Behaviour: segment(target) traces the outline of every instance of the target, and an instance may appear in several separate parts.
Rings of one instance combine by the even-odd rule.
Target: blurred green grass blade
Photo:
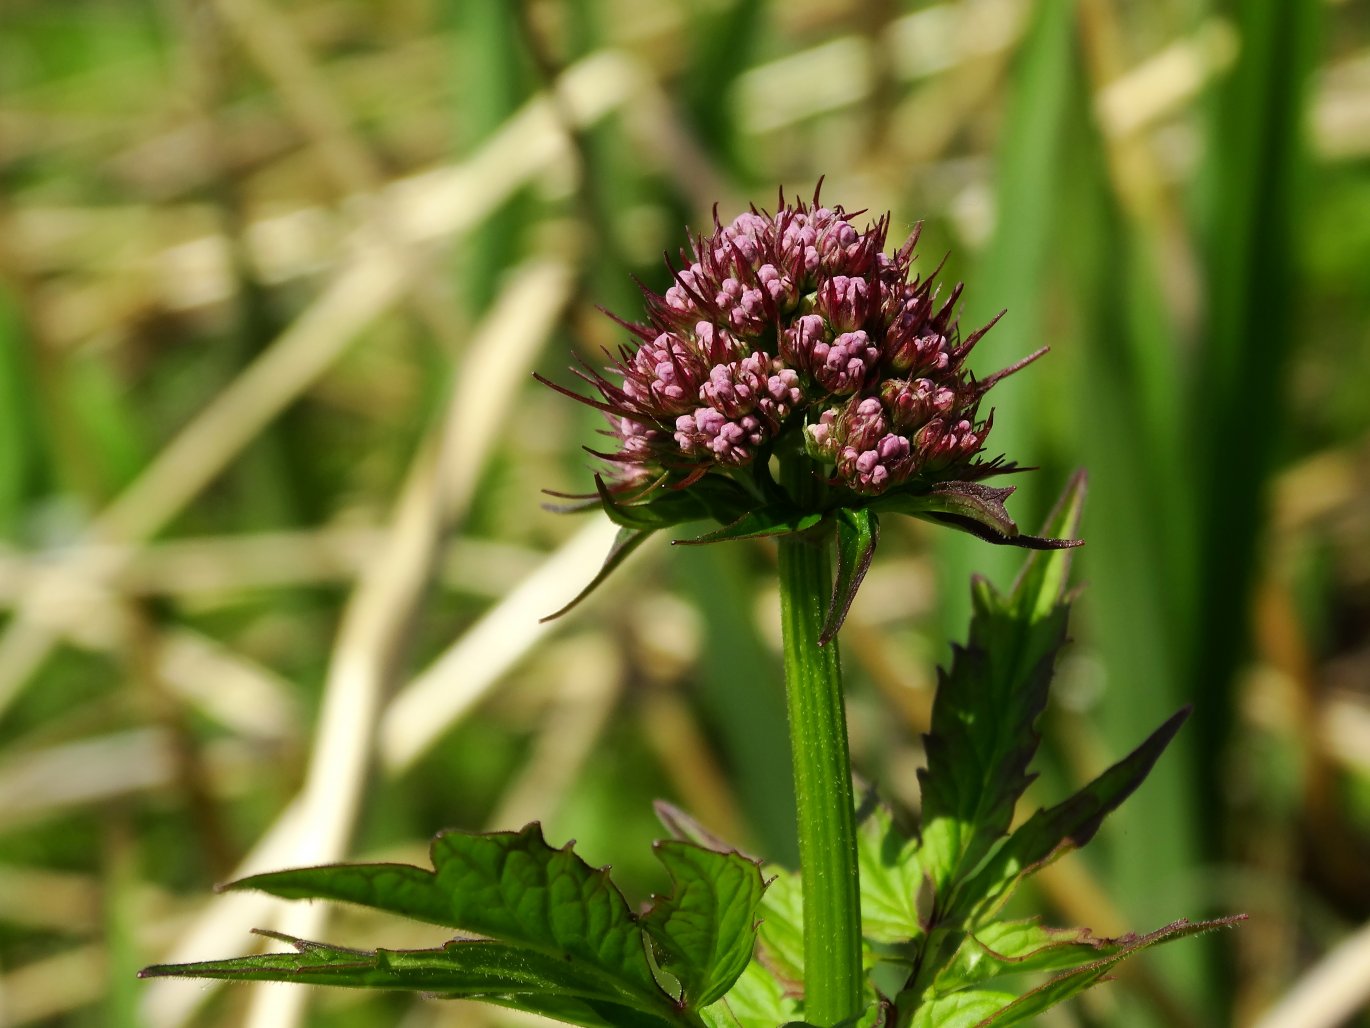
[[[1185,564],[1190,550],[1182,542],[1192,534],[1192,498],[1182,487],[1186,455],[1165,449],[1166,435],[1152,422],[1139,385],[1138,353],[1175,346],[1173,338],[1148,332],[1155,323],[1130,312],[1161,305],[1137,237],[1129,233],[1110,183],[1096,127],[1082,83],[1071,120],[1064,186],[1072,197],[1072,215],[1060,236],[1079,324],[1078,359],[1071,364],[1068,394],[1076,399],[1074,432],[1090,474],[1090,502],[1084,523],[1083,578],[1091,584],[1080,608],[1107,672],[1107,689],[1098,713],[1110,756],[1122,756],[1135,745],[1137,726],[1159,724],[1184,702],[1184,669],[1190,642],[1187,625],[1194,601]],[[1092,855],[1106,857],[1110,891],[1131,923],[1140,925],[1193,912],[1175,885],[1191,871],[1198,855],[1193,780],[1195,735],[1184,732],[1138,792],[1113,815]],[[1212,1004],[1202,963],[1190,948],[1154,953],[1162,978],[1192,1005]],[[1142,1004],[1131,1003],[1120,1014],[1120,1025],[1159,1024]]]
[[[44,461],[34,403],[39,386],[31,357],[30,344],[15,305],[6,289],[0,287],[0,538],[15,540],[18,536],[27,502],[37,491]]]
[[[1016,361],[1045,343],[1043,328],[1044,298],[1054,238],[1061,177],[1060,137],[1075,83],[1073,77],[1074,4],[1068,0],[1040,0],[1018,53],[996,162],[995,235],[968,285],[961,323],[963,334],[985,324],[1005,307],[1009,313],[977,344],[972,363],[982,377]],[[951,533],[942,533],[940,606],[942,630],[954,637],[970,617],[969,598],[965,585],[972,572],[985,574],[1002,587],[1008,585],[1022,558],[1017,554]],[[1003,381],[988,395],[995,412],[995,424],[988,443],[991,454],[1003,453],[1030,466],[1041,462],[1038,400],[1040,365]],[[1019,488],[1010,512],[1019,523],[1037,524],[1042,504],[1033,505],[1036,495],[1054,495],[1059,483],[1037,485],[1029,474],[1014,479]],[[1054,353],[1047,361],[1062,359]]]
[[[143,1023],[138,1007],[141,991],[136,974],[143,961],[138,945],[139,883],[135,858],[137,850],[126,821],[121,816],[109,826],[104,868],[105,948],[108,959],[106,974],[107,987],[101,1009],[100,1023],[111,1028],[136,1028]]]
[[[1237,65],[1212,102],[1202,190],[1209,303],[1206,335],[1194,388],[1194,402],[1210,412],[1208,432],[1197,441],[1204,493],[1199,502],[1202,627],[1188,681],[1196,700],[1195,727],[1199,741],[1201,814],[1210,856],[1219,856],[1222,844],[1222,761],[1233,724],[1232,680],[1249,644],[1249,599],[1255,578],[1258,535],[1264,530],[1264,495],[1282,430],[1288,388],[1285,373],[1298,338],[1295,320],[1296,267],[1294,250],[1300,219],[1298,188],[1304,157],[1302,130],[1307,88],[1323,6],[1315,3],[1280,2],[1231,4],[1242,43]]]
[[[453,4],[452,15],[455,31],[457,128],[461,151],[468,154],[498,128],[527,99],[533,82],[523,44],[516,3],[476,3]],[[461,249],[459,286],[471,312],[481,311],[494,298],[500,273],[516,260],[527,215],[527,195],[520,192],[471,233]]]
[[[765,646],[757,633],[748,584],[750,580],[741,542],[717,546],[673,548],[671,563],[704,619],[705,637],[701,652],[699,689],[711,724],[720,737],[743,810],[756,833],[759,848],[771,860],[794,867],[798,862],[794,802],[782,676],[775,657]]]
[[[104,354],[79,351],[64,360],[58,372],[57,392],[62,399],[61,427],[63,456],[69,484],[101,503],[131,482],[149,460],[143,428],[126,384]]]
[[[691,47],[690,59],[680,89],[687,117],[703,145],[737,172],[745,172],[750,162],[739,135],[732,103],[733,83],[750,66],[762,34],[762,22],[766,5],[759,0],[732,0],[721,4],[692,2],[689,24]]]

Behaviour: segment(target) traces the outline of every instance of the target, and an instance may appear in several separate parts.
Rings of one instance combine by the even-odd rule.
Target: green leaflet
[[[875,943],[902,944],[921,936],[922,929],[918,919],[917,900],[923,881],[917,841],[906,836],[895,826],[889,808],[876,802],[859,824],[857,838],[860,875],[863,936]]]
[[[952,909],[956,890],[1009,827],[1015,804],[1032,780],[1026,769],[1041,740],[1034,725],[1045,704],[1054,661],[1066,637],[1067,606],[1060,604],[1038,622],[1026,622],[1015,616],[1016,597],[1001,597],[985,580],[977,580],[973,589],[974,614],[967,646],[954,646],[952,667],[940,673],[927,749],[928,765],[920,774],[923,796],[923,842],[921,858],[933,888],[934,918]]]
[[[1141,783],[1189,714],[1187,707],[1169,719],[1128,756],[1111,767],[1066,801],[1047,809],[1039,809],[998,848],[963,892],[960,912],[977,925],[1006,900],[1021,879],[1065,853],[1088,843],[1106,815],[1119,806]]]
[[[690,539],[675,540],[676,545],[705,545],[719,542],[787,535],[803,534],[816,528],[829,517],[825,512],[802,513],[790,504],[771,503],[747,512],[739,518],[719,528]]]
[[[655,947],[660,965],[682,984],[681,1002],[696,1008],[707,1006],[727,993],[751,959],[756,943],[755,919],[765,887],[758,864],[735,853],[724,854],[680,841],[657,842],[654,851],[669,873],[674,886],[673,895],[656,903],[641,920]]]
[[[1027,1023],[1049,1008],[1082,992],[1105,979],[1109,971],[1122,960],[1150,946],[1232,925],[1243,918],[1238,917],[1206,922],[1177,921],[1144,936],[1133,935],[1111,940],[1076,941],[1081,953],[1094,952],[1095,958],[1055,976],[1026,994],[1018,995],[998,989],[973,988],[952,993],[919,1006],[910,1023],[910,1028],[1000,1028]],[[1017,939],[1025,948],[1024,961],[1051,964],[1055,950],[1034,949],[1042,939],[1026,928]],[[999,941],[1013,945],[1012,934],[1006,932]],[[1004,962],[993,960],[991,967]]]
[[[1036,550],[1070,549],[1080,544],[1077,540],[1058,538],[1050,528],[1041,536],[1022,535],[1003,503],[1014,491],[1014,487],[992,487],[976,481],[949,481],[939,483],[922,492],[893,492],[877,499],[868,506],[872,511],[901,513],[957,528],[988,542]],[[1078,474],[1071,488],[1081,488],[1083,480]]]
[[[933,994],[939,997],[970,988],[982,990],[1008,976],[1032,973],[1054,973],[1092,963],[1113,953],[1117,949],[1118,941],[1095,937],[1086,929],[1060,929],[1043,926],[1034,920],[998,922],[965,937],[954,958],[939,972],[933,985]]]
[[[1015,804],[1032,779],[1026,769],[1040,742],[1034,723],[1044,707],[1056,655],[1064,642],[1069,607],[1064,598],[1069,559],[1068,549],[1032,553],[1008,597],[998,594],[986,580],[973,582],[973,617],[967,646],[954,648],[952,668],[941,673],[927,742],[928,766],[919,776],[923,792],[923,844],[920,857],[933,889],[934,921],[947,914],[956,902],[954,892],[1008,829]],[[1076,476],[1047,520],[1045,534],[1069,537],[1077,527],[1084,491],[1083,476]]]
[[[409,952],[357,951],[286,938],[298,952],[146,969],[144,975],[255,979],[413,990],[491,1000],[587,1026],[704,1025],[697,1008],[725,994],[750,960],[764,884],[757,863],[735,853],[719,853],[682,842],[664,844],[657,851],[675,883],[675,893],[638,919],[603,869],[592,869],[568,847],[551,848],[535,822],[518,833],[442,833],[431,846],[433,870],[394,864],[335,865],[261,874],[232,884],[232,888],[253,888],[286,898],[322,898],[356,903],[479,935],[481,939],[455,941],[440,949]],[[657,983],[644,950],[649,938],[686,991],[679,1003]]]
[[[265,932],[268,936],[291,944],[297,952],[264,954],[220,961],[150,967],[140,977],[176,976],[244,981],[281,981],[303,984],[418,991],[452,997],[482,998],[518,994],[521,1008],[551,1011],[573,1024],[608,1028],[653,1028],[682,1022],[621,1005],[612,994],[596,987],[580,970],[560,957],[502,943],[482,940],[454,941],[439,949],[415,951],[357,951]]]

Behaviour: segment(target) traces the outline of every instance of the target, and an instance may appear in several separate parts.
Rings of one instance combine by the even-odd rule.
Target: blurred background
[[[356,913],[211,891],[246,871],[347,858],[421,860],[433,831],[544,823],[550,839],[614,867],[634,904],[665,881],[650,856],[654,797],[670,798],[737,843],[782,862],[795,853],[771,548],[738,544],[683,552],[654,541],[572,616],[539,624],[591,577],[612,538],[599,516],[545,513],[540,489],[584,490],[598,417],[531,381],[626,339],[596,304],[636,318],[642,303],[630,276],[664,289],[661,254],[751,201],[774,208],[778,188],[877,214],[891,209],[896,240],[924,221],[919,267],[966,280],[964,326],[1009,311],[976,352],[983,375],[1046,343],[1051,356],[997,388],[992,451],[1034,466],[1009,508],[1031,530],[1076,467],[1090,475],[1074,634],[1047,717],[1036,803],[1053,802],[1127,751],[1183,703],[1195,711],[1174,749],[1090,849],[1044,874],[1021,908],[1109,935],[1192,916],[1249,912],[1242,928],[1151,956],[1049,1021],[1056,1026],[1361,1026],[1370,974],[1370,491],[1370,6],[1322,0],[946,0],[456,0],[155,0],[8,0],[0,19],[0,1023],[15,1026],[495,1026],[533,1023],[486,1008],[385,995],[135,981],[140,965],[248,952],[254,926],[363,947],[435,945],[441,932]],[[916,523],[887,521],[880,554],[843,635],[857,770],[913,811],[935,666],[964,633],[972,571],[1006,582],[1022,557]]]

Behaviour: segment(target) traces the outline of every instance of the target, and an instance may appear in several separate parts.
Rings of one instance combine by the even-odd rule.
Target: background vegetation
[[[659,290],[683,230],[787,190],[878,212],[892,208],[895,236],[925,220],[921,261],[967,281],[965,324],[1010,311],[976,352],[986,373],[1047,342],[1053,355],[998,388],[993,449],[1034,465],[1012,507],[1030,528],[1077,465],[1092,476],[1076,638],[1048,719],[1044,796],[1084,781],[1185,702],[1196,710],[1177,747],[1093,848],[1038,879],[1037,909],[1110,935],[1182,916],[1249,911],[1244,928],[1146,960],[1054,1021],[1057,1025],[1355,1025],[1370,975],[1370,538],[1370,8],[1320,0],[946,0],[738,0],[311,1],[247,0],[9,0],[0,16],[0,1019],[7,1025],[437,1026],[529,1023],[464,1005],[380,996],[133,980],[141,964],[245,952],[254,925],[356,945],[427,946],[434,933],[337,910],[211,893],[213,883],[253,870],[350,857],[417,859],[436,828],[516,827],[533,818],[650,891],[653,797],[668,797],[755,852],[793,857],[771,548],[676,551],[654,544],[571,618],[539,625],[590,576],[610,538],[600,520],[543,513],[540,488],[583,489],[596,419],[529,380],[624,339],[595,304],[636,315],[632,273]],[[1018,557],[915,525],[892,523],[844,636],[858,769],[912,809],[935,665],[964,632],[969,572],[1009,575]]]

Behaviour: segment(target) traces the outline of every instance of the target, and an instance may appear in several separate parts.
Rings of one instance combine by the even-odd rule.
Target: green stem
[[[818,540],[783,536],[779,542],[779,573],[787,700],[796,793],[803,897],[805,968],[805,1020],[827,1028],[855,1015],[861,1010],[863,988],[859,896],[854,807],[839,656],[836,639],[821,647],[818,641],[831,591],[831,536]],[[818,489],[808,460],[793,460],[782,464],[782,482],[801,501]]]

